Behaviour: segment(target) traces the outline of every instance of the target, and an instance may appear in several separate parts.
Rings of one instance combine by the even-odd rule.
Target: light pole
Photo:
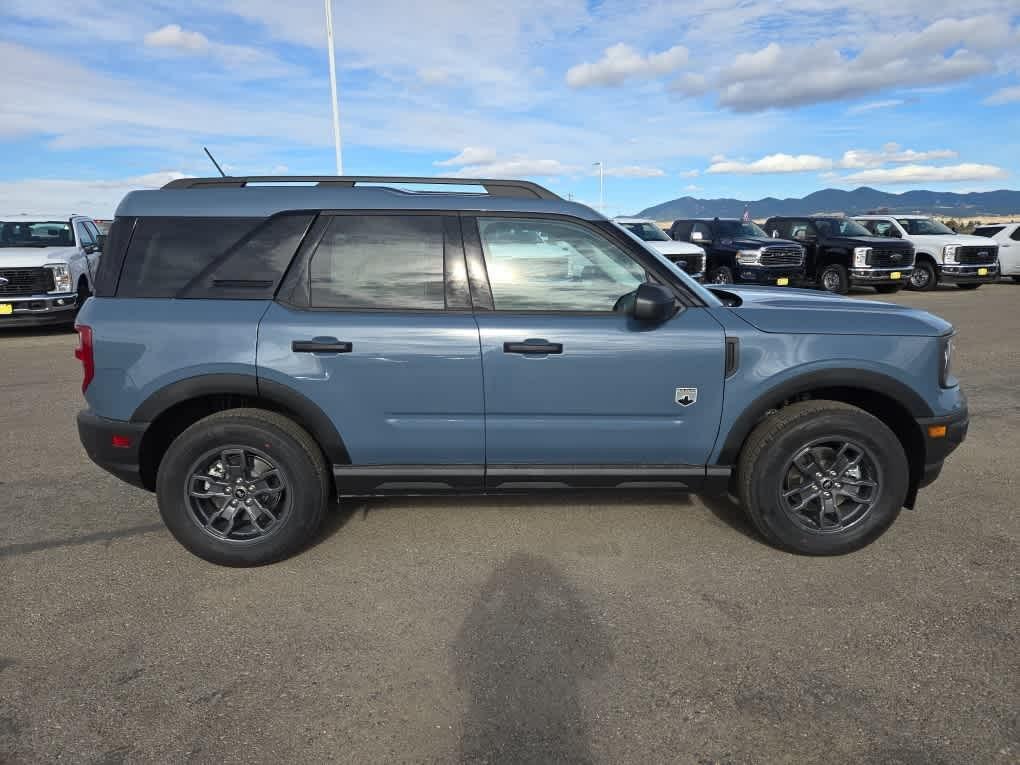
[[[604,166],[602,161],[594,162],[592,166],[598,166],[599,170],[600,189],[599,202],[599,211],[604,214],[605,209],[604,206]]]
[[[332,14],[332,0],[324,0],[326,20],[326,27],[328,46],[330,81],[332,113],[332,123],[335,148],[336,172],[338,176],[343,175],[342,164],[340,127],[335,62],[333,21]]]

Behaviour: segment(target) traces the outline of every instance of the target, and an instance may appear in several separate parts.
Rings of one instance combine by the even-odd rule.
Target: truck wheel
[[[897,293],[902,290],[903,286],[901,285],[876,285],[875,288],[877,293],[882,294],[893,294]]]
[[[729,267],[722,266],[710,273],[708,280],[710,283],[717,284],[734,284],[734,279],[732,271]]]
[[[838,264],[830,264],[824,268],[819,277],[819,283],[822,288],[830,293],[843,295],[848,293],[849,289],[849,278],[845,267]]]
[[[884,423],[867,412],[841,402],[816,400],[792,404],[761,422],[747,440],[738,462],[737,483],[740,500],[753,523],[770,543],[790,551],[808,555],[838,555],[858,549],[877,539],[896,519],[907,495],[909,466],[900,441]]]
[[[934,289],[937,285],[937,275],[931,262],[924,260],[919,260],[915,262],[914,270],[911,274],[908,286],[910,289],[918,291],[929,291]]]
[[[234,409],[213,414],[194,423],[172,442],[159,465],[156,490],[160,514],[172,534],[189,552],[214,563],[231,566],[251,566],[273,562],[294,554],[312,539],[320,525],[328,501],[330,485],[324,458],[311,436],[287,417],[261,409]]]
[[[968,283],[964,284],[958,284],[957,287],[963,290],[974,290],[978,289],[981,285],[981,283]]]

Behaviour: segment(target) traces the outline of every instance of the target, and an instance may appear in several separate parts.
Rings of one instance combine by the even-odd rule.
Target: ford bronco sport
[[[899,239],[874,236],[868,229],[850,218],[835,216],[787,217],[778,216],[767,219],[763,229],[772,237],[795,240],[806,248],[806,278],[827,291],[845,295],[852,286],[873,286],[879,293],[895,293],[904,287],[913,272],[914,249],[910,243]]]
[[[93,297],[79,314],[79,357],[87,408],[78,415],[80,437],[91,459],[115,475],[156,493],[161,516],[175,537],[194,554],[225,565],[253,565],[281,559],[310,542],[332,497],[354,495],[652,489],[704,492],[733,490],[760,533],[774,545],[804,554],[842,554],[875,540],[935,477],[968,428],[967,403],[951,370],[953,327],[923,311],[820,294],[747,287],[704,288],[659,254],[594,211],[525,181],[470,181],[486,193],[421,193],[400,186],[465,180],[333,177],[275,178],[228,178],[175,180],[162,189],[128,193],[117,210]]]

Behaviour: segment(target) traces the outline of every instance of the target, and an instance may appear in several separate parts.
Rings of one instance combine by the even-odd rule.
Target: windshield
[[[849,218],[825,218],[819,219],[815,219],[816,226],[823,235],[832,236],[857,237],[862,236],[867,237],[874,236],[871,232],[859,223]]]
[[[904,218],[902,219],[897,219],[901,226],[911,235],[951,235],[956,232],[941,223],[931,219],[918,219]]]
[[[7,247],[45,247],[49,246],[64,247],[73,246],[74,242],[69,222],[49,221],[0,221],[0,246]]]
[[[658,226],[653,223],[641,222],[639,223],[630,222],[620,224],[644,241],[671,241],[668,235]]]
[[[719,236],[724,237],[747,237],[768,238],[767,234],[758,226],[752,222],[734,221],[717,221],[716,228]]]

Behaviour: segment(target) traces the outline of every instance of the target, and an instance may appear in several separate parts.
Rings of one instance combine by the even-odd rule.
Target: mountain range
[[[652,206],[640,212],[638,216],[660,220],[693,217],[741,217],[747,208],[753,218],[760,219],[775,215],[808,215],[818,213],[831,213],[862,214],[878,210],[894,213],[920,213],[937,215],[941,217],[970,217],[984,215],[1008,215],[1020,212],[1020,190],[1001,190],[985,192],[959,193],[915,190],[898,193],[883,192],[869,187],[860,187],[849,191],[830,188],[814,192],[802,198],[779,199],[772,197],[751,201],[732,199],[699,199],[687,196]]]

